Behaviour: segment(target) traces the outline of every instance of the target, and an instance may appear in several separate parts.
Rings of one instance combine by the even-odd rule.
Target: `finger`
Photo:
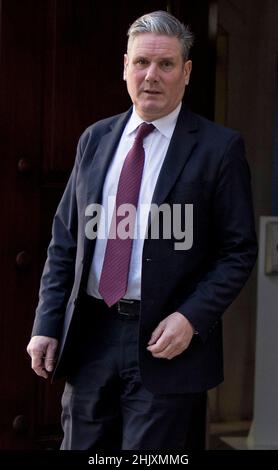
[[[170,339],[168,338],[164,338],[162,339],[160,338],[157,343],[154,344],[147,347],[148,350],[153,353],[161,353],[168,347],[170,343]]]
[[[152,344],[156,343],[163,333],[164,329],[164,325],[163,324],[159,324],[157,328],[154,330],[148,343],[148,345],[152,345]]]
[[[37,375],[42,377],[47,378],[48,376],[48,375],[45,369],[44,361],[44,357],[43,356],[39,356],[35,355],[37,356],[32,356],[32,368]]]
[[[40,367],[36,369],[34,369],[34,370],[37,375],[46,379],[48,378],[48,372],[46,371],[44,367]]]
[[[174,340],[173,335],[168,329],[164,329],[163,332],[156,342],[156,343],[149,346],[148,347],[149,350],[156,353],[161,352]]]
[[[184,343],[179,343],[173,342],[171,341],[169,345],[162,351],[156,352],[152,352],[153,356],[154,357],[171,359],[180,354],[187,349],[189,343],[188,342]]]
[[[50,372],[53,371],[56,360],[54,357],[49,357],[45,358],[45,367],[46,371]]]
[[[53,347],[49,346],[46,353],[45,362],[45,367],[46,371],[51,372],[54,368],[55,363],[56,361],[55,357],[56,347]]]
[[[31,355],[31,361],[32,369],[34,369],[34,370],[42,366],[44,361],[43,359],[44,357],[44,352],[42,351],[32,351],[30,355]]]
[[[163,358],[168,359],[171,357],[173,357],[176,355],[175,350],[173,344],[169,344],[166,348],[161,351],[157,352],[152,352],[153,357],[159,358]]]

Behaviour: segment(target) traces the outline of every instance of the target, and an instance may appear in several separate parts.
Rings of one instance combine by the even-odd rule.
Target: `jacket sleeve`
[[[32,335],[41,335],[59,338],[62,326],[66,306],[72,289],[74,278],[77,243],[78,216],[77,212],[76,191],[76,180],[79,166],[82,154],[82,137],[78,144],[75,163],[67,185],[53,220],[52,233],[52,238],[48,249],[47,258],[41,279],[39,295],[39,302],[36,311],[36,315],[32,331]]]
[[[247,280],[255,263],[257,255],[257,242],[255,230],[249,168],[245,155],[243,139],[237,133],[227,146],[218,175],[211,213],[215,239],[214,248],[216,255],[214,261],[207,272],[199,281],[194,291],[185,300],[177,310],[185,315],[199,333],[204,341],[218,322],[221,315],[228,307],[236,297]]]

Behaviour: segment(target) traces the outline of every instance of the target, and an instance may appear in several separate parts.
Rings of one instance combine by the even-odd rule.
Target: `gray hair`
[[[127,33],[128,37],[128,41],[127,48],[129,49],[132,42],[137,35],[145,33],[152,33],[176,37],[180,41],[182,48],[182,54],[185,61],[188,59],[190,50],[193,44],[194,38],[193,34],[188,26],[181,23],[177,18],[165,11],[156,11],[145,15],[144,15],[137,19],[130,27]]]

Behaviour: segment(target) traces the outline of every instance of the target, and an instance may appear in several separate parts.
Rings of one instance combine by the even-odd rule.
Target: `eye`
[[[144,58],[139,58],[135,60],[135,65],[141,68],[142,68],[148,65],[148,60]]]
[[[161,62],[161,66],[162,68],[168,70],[166,69],[171,69],[173,66],[174,65],[172,61],[169,60],[165,60]]]

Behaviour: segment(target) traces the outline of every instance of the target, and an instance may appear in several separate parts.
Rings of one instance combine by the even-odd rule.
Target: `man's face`
[[[124,61],[124,78],[127,83],[127,88],[132,101],[134,104],[137,112],[143,120],[150,121],[161,118],[174,110],[182,99],[186,85],[188,85],[192,66],[191,60],[184,62],[182,55],[182,50],[180,42],[176,37],[151,33],[143,33],[136,36],[131,44],[127,54],[125,54]]]

